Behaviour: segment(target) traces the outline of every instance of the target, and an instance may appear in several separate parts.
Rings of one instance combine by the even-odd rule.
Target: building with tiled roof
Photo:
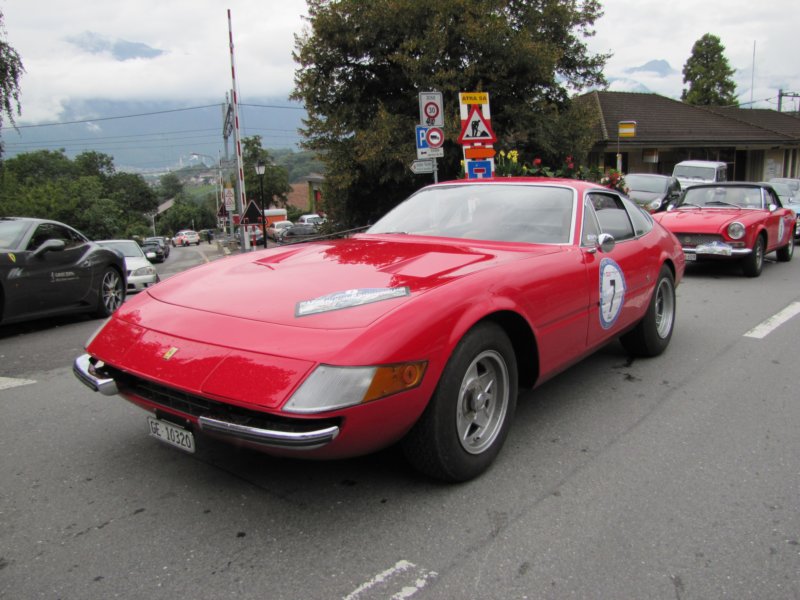
[[[623,171],[670,174],[676,162],[691,159],[722,161],[728,163],[728,178],[732,180],[765,180],[771,177],[800,177],[800,119],[792,115],[771,110],[694,106],[656,94],[621,92],[593,91],[580,97],[580,101],[587,102],[596,110],[595,141],[589,162],[607,169],[616,167],[619,152]],[[632,138],[619,135],[621,123],[635,122],[635,134]]]

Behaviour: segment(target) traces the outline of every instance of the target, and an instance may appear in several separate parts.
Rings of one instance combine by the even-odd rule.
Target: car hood
[[[685,232],[714,233],[725,227],[733,221],[739,221],[746,225],[749,222],[763,218],[762,211],[740,209],[714,208],[705,209],[699,208],[688,208],[654,215],[654,218],[668,229],[674,232]]]
[[[126,269],[130,271],[134,271],[138,269],[143,267],[152,266],[152,263],[145,257],[125,257],[125,261]]]
[[[559,247],[503,244],[443,243],[437,239],[398,235],[370,235],[341,240],[296,245],[245,254],[216,261],[170,278],[148,291],[149,296],[164,303],[257,322],[322,329],[337,329],[363,327],[425,292],[501,263],[559,251]],[[313,312],[304,315],[306,308]]]

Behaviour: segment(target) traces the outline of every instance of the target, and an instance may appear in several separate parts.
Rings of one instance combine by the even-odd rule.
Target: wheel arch
[[[519,314],[513,311],[503,310],[485,316],[480,322],[487,321],[493,322],[500,326],[506,334],[511,342],[517,361],[519,388],[533,388],[539,376],[539,357],[537,341],[535,335],[528,322]]]

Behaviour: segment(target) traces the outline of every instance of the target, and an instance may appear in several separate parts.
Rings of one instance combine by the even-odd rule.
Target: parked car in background
[[[326,219],[315,213],[301,215],[295,223],[302,224],[313,224],[318,226],[326,222]]]
[[[157,236],[153,237],[149,237],[144,239],[144,243],[155,242],[162,246],[164,257],[164,259],[168,258],[169,256],[172,244],[170,239],[166,237],[162,236]]]
[[[687,261],[712,260],[740,261],[744,275],[757,278],[761,273],[765,254],[775,251],[779,262],[791,261],[794,249],[794,234],[796,217],[793,211],[783,206],[771,185],[735,182],[729,183],[695,185],[686,190],[675,207],[667,212],[654,215],[655,219],[674,234],[682,245]]]
[[[127,289],[128,293],[141,291],[161,281],[157,271],[150,261],[150,257],[155,258],[155,252],[145,253],[142,247],[134,240],[102,240],[97,242],[100,245],[118,252],[124,257],[127,274]]]
[[[90,313],[98,317],[108,317],[124,302],[126,289],[126,271],[123,258],[113,251],[99,245],[68,225],[54,221],[29,218],[1,217],[0,222],[0,323],[8,323],[63,314]]]
[[[74,363],[74,373],[87,386],[106,395],[118,394],[149,412],[146,432],[161,441],[192,453],[206,435],[274,454],[329,460],[365,454],[399,442],[411,464],[428,475],[447,481],[464,481],[482,474],[499,454],[513,421],[519,387],[534,388],[618,337],[633,356],[656,356],[666,349],[672,336],[676,304],[675,288],[684,276],[684,255],[676,239],[624,195],[580,180],[529,178],[445,182],[423,188],[364,232],[349,238],[306,243],[293,252],[278,248],[226,258],[173,276],[127,303],[92,339]],[[241,302],[242,298],[269,298],[264,302]]]
[[[707,183],[723,182],[727,181],[727,164],[723,162],[700,160],[686,160],[676,164],[673,170],[672,176],[678,179],[682,188],[685,189],[696,184]]]
[[[165,252],[164,247],[155,240],[151,241],[146,240],[141,244],[141,248],[151,263],[159,262],[158,263],[164,262],[165,258]]]
[[[280,237],[281,230],[292,226],[292,222],[287,220],[273,222],[267,229],[267,237],[276,240]]]
[[[309,222],[302,223],[298,222],[279,231],[279,241],[286,241],[294,238],[307,237],[316,235],[318,231],[318,227],[315,223]]]
[[[195,231],[191,230],[181,230],[176,234],[175,239],[176,244],[180,246],[199,245],[200,243],[200,238],[199,234]]]
[[[681,193],[681,186],[677,178],[665,175],[637,173],[627,173],[625,177],[625,184],[628,189],[627,195],[638,204],[651,213],[666,210],[668,204],[677,200]]]
[[[800,180],[787,180],[779,181],[773,178],[767,185],[771,185],[778,195],[783,206],[793,211],[796,217],[796,221],[794,235],[795,239],[800,238],[800,188],[794,190],[790,183],[785,182],[797,181],[800,182]]]
[[[776,177],[769,180],[770,183],[781,183],[786,185],[796,194],[800,194],[800,179],[794,178],[790,178]]]

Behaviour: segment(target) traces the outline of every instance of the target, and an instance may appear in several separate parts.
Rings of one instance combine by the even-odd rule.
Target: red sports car
[[[654,215],[655,219],[676,235],[682,245],[688,261],[719,259],[740,261],[744,275],[755,278],[761,274],[765,254],[776,250],[777,261],[786,262],[791,260],[794,249],[795,216],[792,210],[783,207],[778,196],[770,185],[764,184],[736,182],[694,185],[687,189],[676,206],[667,212]]]
[[[331,459],[368,453],[399,441],[411,463],[426,474],[448,481],[465,481],[485,471],[501,449],[513,418],[519,386],[535,387],[617,337],[634,355],[657,356],[669,345],[675,318],[675,288],[684,274],[684,255],[675,237],[625,197],[605,188],[576,180],[507,178],[492,180],[446,182],[421,189],[362,234],[350,238],[286,246],[226,258],[171,278],[128,301],[88,343],[86,353],[75,360],[74,373],[91,388],[107,395],[118,394],[148,411],[149,434],[191,452],[206,434],[275,454]]]

